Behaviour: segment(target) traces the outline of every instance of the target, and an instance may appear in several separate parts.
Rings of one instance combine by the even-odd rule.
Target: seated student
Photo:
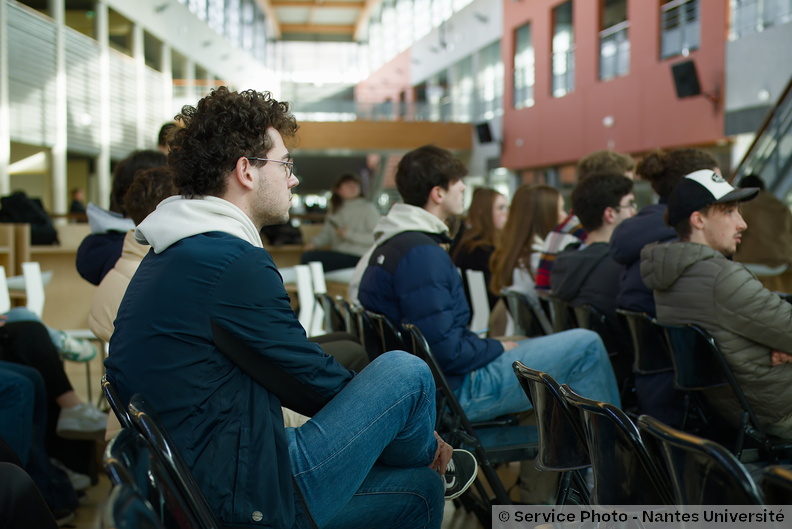
[[[307,338],[295,315],[278,272],[259,235],[262,226],[288,220],[292,189],[298,184],[286,143],[298,129],[287,104],[252,90],[238,93],[221,86],[199,101],[196,107],[185,106],[179,118],[185,126],[174,134],[168,161],[182,196],[167,198],[136,230],[137,239],[153,246],[134,274],[120,306],[106,364],[108,376],[124,402],[141,392],[158,414],[222,525],[244,526],[346,528],[350,527],[439,528],[443,516],[444,474],[451,456],[451,448],[433,433],[435,418],[435,386],[427,364],[404,352],[387,352],[357,374],[344,368]],[[475,459],[468,452],[455,452],[447,495],[454,496],[468,486],[475,475]],[[299,428],[283,428],[281,402],[313,417]],[[233,362],[222,351],[236,351],[247,359]]]
[[[672,192],[668,204],[668,223],[675,228],[680,241],[647,245],[641,253],[641,274],[644,281],[654,292],[658,320],[671,324],[697,324],[710,333],[721,350],[765,431],[769,434],[787,438],[792,438],[792,323],[792,305],[768,290],[741,264],[730,260],[747,227],[739,211],[740,203],[755,198],[758,188],[735,189],[713,170],[698,170],[684,177]],[[708,392],[708,399],[727,421],[737,424],[741,416],[740,407],[729,388],[719,388]]]
[[[395,323],[410,322],[420,329],[457,395],[461,405],[472,421],[488,420],[504,414],[517,413],[531,409],[531,405],[512,370],[513,361],[519,360],[530,367],[549,373],[561,383],[567,383],[580,393],[594,399],[619,404],[619,395],[611,365],[599,336],[593,332],[577,329],[544,337],[519,341],[481,338],[467,328],[469,309],[465,301],[461,278],[443,245],[449,243],[445,218],[462,212],[465,166],[448,151],[434,146],[424,146],[409,152],[399,162],[396,175],[397,187],[405,203],[396,203],[376,227],[377,242],[356,268],[356,279],[350,286],[350,291],[358,285],[359,302],[367,309],[384,314]],[[549,501],[543,494],[531,497],[532,501]],[[522,487],[530,487],[535,483],[523,481]],[[523,489],[526,496],[534,492]]]
[[[637,210],[633,189],[633,180],[618,174],[599,174],[587,177],[574,188],[572,195],[572,206],[588,235],[585,243],[577,243],[569,246],[556,257],[551,273],[551,285],[554,295],[574,306],[591,305],[603,312],[609,320],[616,322],[616,296],[618,292],[621,267],[609,255],[609,244],[613,231],[621,222],[634,216]]]
[[[478,188],[474,192],[467,214],[461,225],[458,235],[451,247],[450,254],[454,263],[463,273],[462,277],[468,301],[470,297],[464,270],[475,270],[483,272],[486,284],[489,288],[491,279],[490,266],[490,258],[495,248],[496,241],[506,223],[509,207],[507,199],[500,193],[490,188]],[[487,290],[491,310],[499,299],[498,293]]]
[[[373,229],[381,216],[375,206],[363,197],[359,178],[351,174],[345,174],[340,177],[333,186],[329,210],[324,223],[323,230],[304,247],[305,252],[301,258],[302,265],[314,261],[322,262],[326,272],[347,268],[354,268],[360,257],[373,242]]]
[[[586,242],[586,233],[576,214],[572,211],[567,218],[552,230],[545,240],[535,277],[536,289],[541,290],[550,290],[550,275],[554,260],[556,255],[570,244],[578,242]],[[629,155],[603,150],[594,152],[579,161],[577,168],[577,175],[578,183],[590,175],[600,173],[614,173],[623,174],[632,180],[635,162]]]
[[[57,529],[60,524],[53,516],[31,477],[20,466],[7,462],[0,462],[0,528],[7,529],[27,529],[33,527],[40,529]],[[66,523],[67,519],[61,522]],[[73,519],[72,515],[69,520]]]
[[[130,229],[134,229],[134,223],[127,217],[123,202],[123,198],[137,171],[141,169],[164,166],[166,158],[164,154],[158,151],[143,150],[133,152],[130,156],[118,163],[114,171],[111,197],[110,210],[107,211],[92,203],[88,203],[87,212],[91,233],[82,242],[77,250],[76,265],[78,273],[86,280],[95,285],[99,284],[104,276],[115,264],[121,255],[125,236]]]

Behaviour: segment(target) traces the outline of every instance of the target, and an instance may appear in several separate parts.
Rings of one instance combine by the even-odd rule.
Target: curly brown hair
[[[691,148],[683,148],[667,152],[659,149],[650,153],[638,164],[637,171],[640,177],[648,181],[657,195],[661,197],[668,197],[678,182],[686,175],[698,170],[718,168],[718,163],[712,155],[699,149]]]
[[[168,164],[174,174],[174,181],[180,193],[188,197],[219,196],[224,194],[227,184],[226,177],[240,157],[265,157],[273,147],[272,142],[266,132],[271,126],[285,138],[294,137],[298,128],[295,118],[289,112],[289,103],[276,101],[269,92],[259,92],[252,90],[240,92],[230,91],[226,86],[221,86],[199,101],[196,106],[183,106],[181,113],[173,118],[184,125],[174,133],[169,142],[171,150],[168,156]],[[268,162],[250,160],[253,165],[262,166]]]
[[[166,167],[157,167],[159,168],[143,169],[136,172],[134,179],[124,196],[124,201],[128,215],[136,225],[140,224],[156,207],[161,201],[177,193],[173,180],[172,172]]]

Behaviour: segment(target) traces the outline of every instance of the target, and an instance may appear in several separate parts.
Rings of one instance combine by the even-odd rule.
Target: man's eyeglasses
[[[621,211],[620,210],[625,208],[629,208],[635,211],[639,210],[638,209],[638,205],[636,201],[635,200],[631,200],[626,204],[618,204],[620,205],[614,207],[617,211]]]
[[[249,160],[255,160],[269,162],[273,162],[283,164],[287,169],[287,178],[291,177],[293,173],[294,161],[286,161],[273,159],[269,159],[256,157],[245,157]]]

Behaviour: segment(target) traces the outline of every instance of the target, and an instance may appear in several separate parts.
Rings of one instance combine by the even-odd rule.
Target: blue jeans
[[[0,361],[0,436],[16,454],[24,466],[27,468],[31,449],[44,448],[46,418],[46,394],[42,377],[35,369],[24,365]]]
[[[531,409],[531,405],[512,369],[513,362],[519,360],[530,368],[548,373],[560,384],[567,384],[576,392],[588,398],[620,406],[619,391],[610,361],[599,335],[589,330],[575,329],[560,333],[520,341],[514,349],[507,351],[484,367],[469,373],[455,393],[471,421],[488,420],[502,415],[521,412]]]
[[[438,473],[430,469],[438,445],[433,435],[435,423],[435,386],[427,364],[406,352],[394,351],[381,356],[364,369],[312,419],[300,427],[286,429],[293,474],[316,524],[321,528],[336,528],[365,527],[417,529],[440,527],[444,508],[443,482]]]

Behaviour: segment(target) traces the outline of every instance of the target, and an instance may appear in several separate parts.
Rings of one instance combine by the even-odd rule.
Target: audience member
[[[262,248],[259,232],[263,225],[287,221],[292,189],[298,184],[284,139],[292,138],[298,127],[286,104],[253,90],[238,93],[221,86],[192,107],[184,107],[179,117],[185,127],[175,132],[168,161],[182,196],[166,199],[135,231],[139,241],[153,245],[131,280],[118,312],[106,372],[124,402],[140,391],[156,411],[223,525],[249,525],[251,519],[268,527],[440,527],[443,509],[443,483],[436,471],[445,472],[452,449],[433,434],[435,419],[435,387],[427,365],[403,351],[383,354],[357,375],[345,369],[308,339],[289,304],[289,299],[270,254]],[[475,461],[470,453],[454,453],[456,480],[457,485],[469,485],[475,474]],[[283,429],[280,402],[313,417],[303,427]],[[236,351],[250,360],[233,362],[221,351]]]
[[[326,272],[347,268],[354,268],[361,255],[373,244],[373,230],[380,216],[374,205],[363,197],[359,179],[351,174],[341,175],[333,187],[329,210],[324,222],[323,231],[305,246],[301,261],[304,265],[312,261],[321,261]]]
[[[71,192],[71,200],[69,213],[72,214],[83,215],[86,213],[85,204],[85,195],[83,189],[79,188],[74,188]]]
[[[617,226],[613,233],[610,245],[610,254],[615,261],[623,266],[616,303],[619,307],[655,316],[655,307],[652,292],[643,282],[640,275],[640,253],[645,245],[654,242],[664,242],[676,239],[676,231],[665,223],[664,218],[669,197],[676,184],[686,175],[697,170],[708,169],[720,173],[716,160],[709,154],[699,149],[685,148],[667,152],[660,150],[655,151],[646,156],[638,165],[637,172],[640,177],[650,183],[653,190],[659,197],[658,203],[643,208],[634,218],[628,219]]]
[[[40,492],[31,478],[23,469],[16,465],[6,462],[0,462],[0,529],[27,529],[33,527],[40,529],[57,529],[59,525],[48,508]]]
[[[545,240],[535,278],[536,288],[540,290],[550,290],[550,274],[556,254],[566,248],[569,244],[577,242],[586,242],[586,233],[577,216],[572,210],[568,217],[560,224],[554,228]],[[577,168],[577,177],[579,183],[591,174],[603,173],[616,173],[623,174],[632,180],[635,162],[629,155],[608,151],[595,151],[579,161]]]
[[[792,229],[792,215],[788,206],[772,193],[765,190],[765,183],[760,177],[750,174],[742,178],[739,187],[754,187],[760,190],[756,198],[742,206],[741,213],[748,227],[742,236],[742,240],[734,256],[734,260],[750,266],[764,284],[772,290],[792,292]]]
[[[77,250],[76,267],[82,278],[97,286],[107,272],[114,266],[121,254],[125,236],[130,229],[134,229],[134,223],[127,217],[123,202],[123,198],[137,171],[141,169],[165,166],[165,155],[157,151],[142,150],[136,151],[124,160],[118,163],[115,169],[110,200],[110,211],[105,210],[92,203],[88,203],[87,212],[91,233],[82,242]]]
[[[170,149],[169,144],[171,138],[180,125],[175,122],[171,121],[162,125],[159,131],[157,141],[157,147],[159,151],[165,155],[169,154]]]
[[[449,151],[433,146],[424,146],[409,152],[400,160],[396,174],[396,185],[405,203],[396,203],[374,230],[378,241],[359,264],[351,286],[358,284],[359,303],[365,308],[383,314],[395,323],[410,322],[421,330],[471,421],[487,420],[501,415],[526,411],[531,405],[512,370],[513,361],[519,360],[531,367],[549,373],[561,383],[569,384],[584,396],[619,405],[619,396],[613,372],[601,340],[595,333],[579,329],[519,342],[481,338],[467,328],[469,313],[460,277],[445,248],[450,241],[446,235],[448,228],[443,221],[449,215],[462,213],[465,167]],[[524,492],[536,483],[523,481]],[[549,501],[545,495],[532,501]]]
[[[491,276],[489,261],[492,254],[495,249],[495,243],[506,222],[508,215],[509,205],[507,199],[501,193],[489,188],[479,188],[474,191],[470,206],[459,233],[451,249],[450,253],[454,263],[461,271],[467,299],[470,300],[466,277],[465,270],[474,270],[483,272],[486,286],[490,286]],[[497,292],[488,291],[490,308],[493,308],[499,297]]]
[[[587,233],[586,243],[573,243],[557,255],[551,274],[551,284],[554,295],[574,306],[590,305],[602,312],[613,325],[614,330],[618,328],[615,311],[621,268],[609,255],[609,244],[613,231],[621,222],[634,216],[637,210],[633,189],[633,180],[617,173],[590,175],[576,186],[572,194],[572,206]]]
[[[765,431],[769,434],[787,438],[792,437],[792,354],[792,305],[768,290],[741,264],[730,261],[747,226],[739,212],[739,204],[755,198],[758,188],[735,189],[713,170],[700,170],[689,174],[679,182],[669,198],[667,218],[678,234],[679,242],[648,244],[641,253],[641,274],[646,284],[654,290],[658,320],[671,324],[697,324],[710,333],[721,350]],[[742,415],[740,405],[729,388],[707,390],[708,399],[727,421],[737,425]]]

